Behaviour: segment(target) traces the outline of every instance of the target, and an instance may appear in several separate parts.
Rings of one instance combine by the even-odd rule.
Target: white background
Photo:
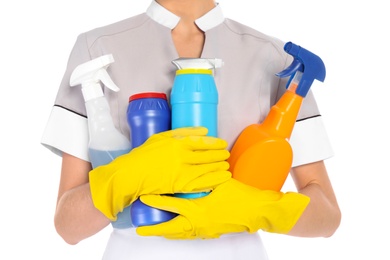
[[[226,16],[234,19],[285,41],[292,41],[319,55],[326,62],[327,76],[324,83],[316,82],[313,86],[336,156],[327,161],[328,170],[343,213],[342,223],[336,234],[330,238],[298,238],[262,233],[271,260],[288,259],[390,259],[388,247],[390,227],[389,200],[389,132],[389,48],[388,44],[390,20],[386,1],[379,0],[363,1],[359,0],[329,1],[295,0],[256,1],[252,0],[227,1],[221,0],[222,8]],[[0,5],[0,69],[1,99],[0,103],[1,123],[0,145],[2,149],[0,191],[0,259],[100,259],[109,233],[109,228],[75,246],[68,245],[56,234],[53,222],[60,168],[60,159],[40,145],[40,139],[47,120],[71,49],[79,33],[126,18],[144,11],[150,1],[88,0],[51,1],[47,0],[28,1],[24,0],[3,1]],[[289,179],[284,190],[294,189]]]

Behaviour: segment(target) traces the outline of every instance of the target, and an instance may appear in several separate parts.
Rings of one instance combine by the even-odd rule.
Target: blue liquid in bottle
[[[124,154],[128,153],[130,150],[131,149],[112,151],[105,151],[97,150],[90,148],[89,150],[89,154],[93,169],[99,166],[108,164],[109,163],[117,157]]]

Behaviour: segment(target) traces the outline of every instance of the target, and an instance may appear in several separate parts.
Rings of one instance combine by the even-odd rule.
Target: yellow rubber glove
[[[151,226],[138,227],[136,231],[140,236],[162,236],[171,239],[217,238],[223,234],[247,231],[251,233],[261,230],[276,233],[288,233],[302,214],[309,202],[309,197],[295,192],[285,193],[268,190],[263,191],[240,182],[234,179],[230,179],[217,187],[207,196],[197,199],[183,199],[172,197],[156,195],[146,195],[140,197],[141,201],[146,204],[153,207],[174,212],[181,215],[167,222]]]
[[[116,221],[116,215],[138,198],[141,194],[170,194],[182,192],[188,192],[209,191],[217,185],[229,179],[232,175],[227,171],[230,165],[225,161],[229,156],[229,152],[225,149],[227,145],[226,141],[218,138],[206,136],[208,130],[202,126],[192,128],[181,128],[152,135],[145,143],[132,150],[127,154],[118,157],[110,163],[96,168],[89,173],[89,179],[92,198],[95,207],[112,221]]]

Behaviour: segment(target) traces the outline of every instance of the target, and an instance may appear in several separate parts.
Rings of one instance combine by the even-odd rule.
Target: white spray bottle
[[[113,56],[109,54],[97,58],[82,64],[75,68],[70,78],[70,86],[81,85],[88,119],[89,135],[89,155],[93,168],[109,163],[118,156],[129,152],[131,149],[130,141],[121,133],[117,130],[113,122],[110,112],[110,108],[102,90],[101,82],[110,89],[117,92],[119,89],[110,77],[106,70],[109,65],[114,62]]]

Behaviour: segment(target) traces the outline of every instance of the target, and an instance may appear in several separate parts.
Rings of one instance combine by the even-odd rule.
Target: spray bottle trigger
[[[106,69],[110,64],[114,62],[114,58],[113,58],[112,54],[108,54],[95,59],[91,60],[76,67],[71,75],[70,80],[70,86],[75,86],[83,83],[84,82],[100,80],[99,75],[96,75],[97,72],[102,69]]]
[[[119,88],[113,81],[106,70],[107,69],[100,69],[97,73],[96,78],[101,80],[102,83],[108,88],[116,92],[118,92],[120,90]]]
[[[326,71],[325,66],[323,62],[320,57],[309,51],[291,42],[287,42],[284,47],[285,52],[289,54],[294,57],[293,63],[285,70],[276,75],[287,75],[293,71],[297,72],[301,72],[302,74],[299,80],[298,86],[295,93],[305,98],[314,80],[324,81],[326,75]],[[289,84],[291,81],[290,77]]]
[[[296,71],[301,70],[299,71],[303,71],[303,65],[298,59],[294,58],[293,62],[287,68],[280,72],[275,74],[277,76],[282,78],[285,77],[289,76],[294,75]]]

